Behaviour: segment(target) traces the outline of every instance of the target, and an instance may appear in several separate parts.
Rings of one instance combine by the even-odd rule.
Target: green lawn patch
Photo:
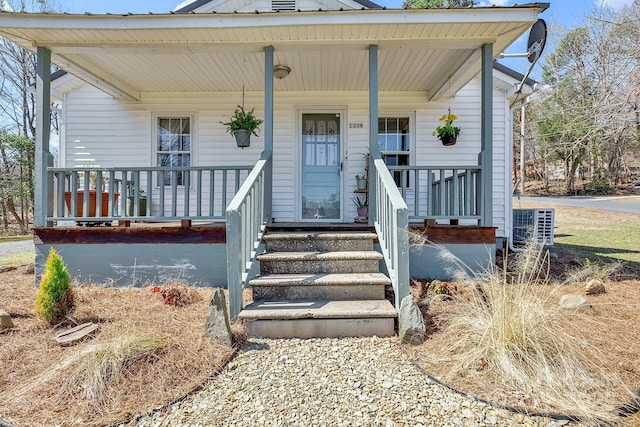
[[[28,251],[22,253],[14,254],[6,256],[0,256],[0,267],[9,266],[15,266],[24,265],[30,263],[34,261],[34,251]]]
[[[555,206],[555,231],[554,242],[556,246],[571,253],[580,258],[586,258],[608,262],[621,261],[627,266],[640,271],[640,245],[638,239],[640,235],[640,215],[629,214],[582,208]],[[539,202],[525,207],[546,207]]]
[[[28,240],[33,239],[33,235],[31,234],[25,234],[27,235],[9,236],[0,236],[0,243],[12,242]]]

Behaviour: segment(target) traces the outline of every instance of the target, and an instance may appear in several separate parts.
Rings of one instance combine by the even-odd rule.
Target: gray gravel
[[[309,426],[541,426],[550,427],[566,424],[546,419],[527,417],[489,406],[452,392],[432,382],[417,370],[399,346],[397,338],[374,338],[362,338],[287,340],[253,339],[219,375],[200,391],[185,400],[139,420],[137,426]]]

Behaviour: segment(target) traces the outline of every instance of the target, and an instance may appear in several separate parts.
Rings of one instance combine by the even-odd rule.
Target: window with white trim
[[[156,145],[157,157],[157,165],[165,167],[191,166],[191,144],[192,140],[191,121],[191,117],[187,116],[179,117],[167,117],[163,116],[157,118],[157,141]],[[177,172],[177,185],[184,185],[185,172]],[[171,178],[172,176],[171,172],[165,172],[164,177],[164,185],[172,185]]]
[[[382,117],[378,119],[378,146],[381,154],[385,162],[388,166],[406,166],[410,165],[410,121],[409,117]],[[403,171],[393,171],[392,174],[397,186],[401,187]],[[409,173],[404,173],[406,182],[405,183],[406,187],[409,187]]]

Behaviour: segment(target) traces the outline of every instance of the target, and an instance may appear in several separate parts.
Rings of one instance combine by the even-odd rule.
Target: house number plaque
[[[362,122],[353,122],[349,123],[349,128],[352,129],[360,129],[365,128],[365,124]]]

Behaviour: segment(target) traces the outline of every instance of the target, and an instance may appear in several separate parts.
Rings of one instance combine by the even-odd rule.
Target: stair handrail
[[[395,295],[395,307],[399,312],[401,300],[409,294],[409,252],[408,229],[408,207],[386,165],[381,158],[375,158],[373,162],[373,176],[375,192],[375,209],[373,213],[373,221],[389,276],[392,282]]]
[[[272,208],[271,204],[272,188],[272,152],[265,151],[226,209],[227,269],[227,282],[229,298],[229,314],[231,322],[235,322],[243,307],[242,294],[243,287],[247,279],[249,271],[256,260],[257,252],[265,229],[271,218]]]

